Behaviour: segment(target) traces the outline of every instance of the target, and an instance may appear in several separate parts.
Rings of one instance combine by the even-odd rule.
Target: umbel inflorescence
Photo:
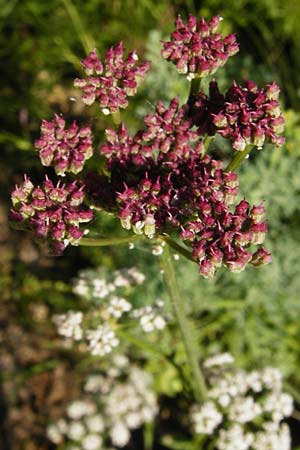
[[[180,105],[176,98],[166,105],[159,101],[154,112],[145,116],[142,128],[132,135],[123,124],[105,131],[106,141],[101,145],[100,154],[106,163],[97,172],[84,174],[84,162],[93,155],[92,130],[88,127],[79,127],[76,121],[68,125],[62,117],[56,115],[53,121],[43,121],[40,136],[35,145],[44,166],[53,166],[57,176],[64,176],[68,173],[76,174],[76,181],[52,182],[48,179],[40,186],[34,187],[27,176],[22,186],[17,186],[12,195],[13,205],[10,219],[19,226],[32,231],[36,237],[47,241],[54,253],[59,254],[69,245],[78,245],[84,233],[80,224],[93,220],[92,208],[107,210],[119,218],[122,226],[130,233],[143,235],[147,238],[181,239],[186,253],[199,264],[201,274],[208,278],[213,276],[219,267],[226,266],[233,272],[240,272],[249,263],[258,266],[270,262],[272,255],[262,246],[267,230],[264,204],[252,206],[244,199],[238,199],[238,176],[234,171],[253,145],[259,149],[267,142],[280,146],[285,142],[281,134],[285,125],[278,102],[279,88],[274,82],[261,89],[251,80],[239,86],[235,81],[226,93],[220,93],[216,79],[210,82],[209,92],[205,93],[199,86],[202,78],[215,73],[238,49],[235,35],[223,36],[217,31],[221,17],[213,17],[209,22],[190,16],[186,24],[178,17],[175,30],[171,35],[170,41],[163,42],[162,57],[176,65],[177,70],[191,82],[191,89],[186,104]],[[105,115],[118,113],[128,105],[128,97],[135,94],[150,66],[149,62],[139,63],[137,53],[132,51],[125,59],[123,44],[119,43],[108,50],[102,64],[95,49],[82,61],[84,77],[75,80],[75,86],[82,90],[82,100],[86,105],[97,104]],[[208,154],[208,140],[217,134],[230,141],[233,151],[233,158],[227,169],[223,161]]]

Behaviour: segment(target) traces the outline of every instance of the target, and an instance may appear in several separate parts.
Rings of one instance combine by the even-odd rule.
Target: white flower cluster
[[[89,400],[85,400],[81,401],[73,401],[68,407],[66,412],[68,416],[64,419],[61,419],[57,422],[48,426],[47,431],[47,438],[56,444],[61,444],[64,442],[69,442],[73,444],[72,446],[68,446],[68,449],[77,450],[96,450],[103,449],[103,439],[102,435],[105,429],[105,424],[102,416],[98,411],[96,404]]]
[[[132,309],[132,305],[125,299],[120,297],[114,296],[109,299],[109,300],[107,308],[107,311],[109,315],[118,319],[121,318],[124,313],[128,312]]]
[[[77,340],[81,340],[83,336],[83,331],[81,326],[83,318],[83,313],[78,311],[71,311],[71,310],[66,313],[59,315],[58,314],[53,316],[52,319],[55,324],[57,328],[58,334],[71,339]]]
[[[73,291],[74,293],[80,296],[85,297],[90,300],[100,300],[109,296],[119,288],[129,287],[142,284],[146,277],[134,267],[131,268],[118,270],[111,273],[109,278],[105,273],[101,267],[93,270],[91,269],[84,270],[80,272],[78,278],[74,280]]]
[[[164,304],[162,300],[157,300],[153,305],[149,305],[138,309],[136,309],[132,312],[132,316],[139,319],[142,328],[147,334],[156,330],[163,330],[166,325],[166,321],[162,314]]]
[[[130,366],[127,358],[123,355],[114,355],[111,361],[110,367],[106,374],[93,374],[88,377],[84,385],[83,399],[72,402],[66,409],[66,418],[48,426],[47,435],[50,440],[57,444],[63,443],[68,445],[67,449],[78,450],[114,450],[107,447],[110,443],[119,448],[127,445],[131,437],[131,430],[139,428],[146,422],[153,421],[158,409],[156,399],[151,387],[153,381],[150,375],[143,370],[134,365]]]
[[[224,353],[215,355],[214,356],[207,359],[206,360],[203,365],[205,368],[209,368],[221,366],[229,365],[234,363],[234,359],[233,356],[229,353]]]
[[[98,326],[96,329],[90,329],[85,331],[86,338],[88,342],[88,348],[92,355],[99,356],[103,356],[110,353],[113,349],[118,346],[120,342],[114,332],[108,324]]]
[[[223,415],[219,412],[214,403],[209,401],[200,406],[194,404],[190,412],[192,420],[194,425],[194,429],[195,433],[200,434],[207,434],[209,435],[213,433],[217,426],[221,423],[223,419]]]
[[[145,279],[145,275],[137,270],[135,267],[131,267],[133,268],[126,268],[119,270],[115,271],[113,276],[114,278],[114,285],[117,287],[129,287],[133,285],[140,285],[144,283]]]
[[[163,301],[157,300],[153,305],[135,309],[132,312],[132,305],[127,299],[120,295],[118,295],[120,290],[125,290],[135,285],[143,284],[145,277],[136,268],[124,269],[113,272],[108,282],[104,276],[104,272],[99,268],[95,270],[86,270],[81,272],[79,277],[74,286],[74,292],[82,296],[86,296],[90,299],[97,299],[96,303],[90,303],[85,313],[77,311],[70,311],[65,314],[57,315],[53,315],[53,321],[56,325],[58,334],[69,339],[66,344],[70,344],[74,341],[82,341],[81,350],[87,350],[93,355],[102,357],[112,352],[120,343],[116,331],[120,325],[118,321],[128,318],[133,319],[137,319],[143,331],[149,333],[158,330],[164,329],[166,325],[166,319],[163,315]]]
[[[83,326],[83,313],[81,312],[70,311],[65,314],[59,315],[54,315],[52,319],[56,326],[58,334],[75,341],[86,341],[89,352],[93,355],[103,356],[109,354],[114,348],[118,346],[120,342],[112,328],[108,323],[101,324],[97,327],[93,329],[85,329]],[[120,305],[118,309],[118,315],[120,312]],[[122,305],[123,311],[124,309],[124,305]],[[125,309],[128,309],[127,304]]]
[[[210,385],[208,393],[208,400],[202,405],[194,405],[190,412],[190,418],[195,432],[204,435],[214,442],[214,447],[218,450],[290,450],[291,442],[289,430],[286,424],[281,423],[284,418],[290,416],[293,410],[293,400],[291,396],[282,392],[282,376],[278,369],[270,368],[248,372],[241,370],[236,370],[232,367],[233,359],[230,354],[223,354],[209,359],[204,363],[204,367],[213,371],[217,366],[219,370],[218,376],[214,371],[210,379]]]
[[[152,379],[149,374],[137,367],[133,366],[130,371],[127,382],[123,383],[114,384],[110,390],[104,410],[107,417],[110,418],[110,428],[109,433],[112,443],[119,447],[123,447],[129,442],[130,436],[130,430],[139,428],[143,423],[152,421],[157,413],[157,407],[156,398],[150,387],[152,383]]]

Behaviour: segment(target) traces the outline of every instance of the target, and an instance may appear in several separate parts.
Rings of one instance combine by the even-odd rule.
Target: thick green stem
[[[235,170],[239,167],[242,162],[249,154],[253,147],[254,146],[248,145],[245,149],[244,151],[238,151],[233,159],[226,168],[225,171],[226,172],[230,172]]]
[[[206,387],[204,378],[202,374],[198,360],[198,347],[195,340],[192,325],[186,315],[185,306],[178,289],[178,287],[170,253],[168,245],[166,245],[162,256],[162,266],[164,274],[164,278],[177,321],[179,325],[187,357],[189,362],[193,380],[192,381],[195,397],[200,402],[206,398]]]
[[[112,119],[114,124],[116,125],[120,125],[121,121],[121,114],[119,110],[117,112],[113,113],[112,114]]]
[[[83,238],[79,241],[79,245],[82,246],[107,246],[125,244],[130,243],[134,241],[142,238],[142,236],[138,235],[133,235],[129,236],[113,238]]]
[[[207,153],[210,145],[213,140],[214,140],[215,136],[206,136],[203,141],[205,152],[206,153]]]

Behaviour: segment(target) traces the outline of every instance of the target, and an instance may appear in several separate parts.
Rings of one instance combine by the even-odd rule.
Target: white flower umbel
[[[131,437],[131,430],[141,427],[144,423],[153,421],[158,411],[157,400],[152,388],[153,380],[151,375],[135,365],[131,365],[127,357],[120,354],[116,354],[110,357],[109,369],[102,373],[90,374],[84,385],[83,398],[72,402],[67,408],[67,417],[48,427],[47,436],[52,442],[62,444],[67,448],[77,447],[81,450],[116,450],[108,446],[109,438],[113,445],[119,448],[127,445]],[[60,429],[58,424],[62,421]]]
[[[103,356],[110,353],[113,349],[119,345],[119,340],[116,336],[114,332],[108,324],[103,324],[105,325],[101,325],[96,329],[91,329],[86,331],[86,337],[88,341],[89,350],[92,355]]]
[[[216,428],[222,421],[223,417],[221,413],[217,409],[213,402],[206,402],[201,406],[195,405],[192,409],[190,413],[191,422],[192,422],[195,433],[200,434],[207,434],[209,435],[213,433]]]
[[[67,313],[59,315],[53,315],[52,319],[57,328],[57,332],[62,336],[76,340],[82,339],[83,331],[81,326],[83,318],[83,313],[79,311],[68,311]]]
[[[261,406],[256,402],[252,396],[245,397],[236,397],[230,405],[228,411],[228,416],[231,421],[243,424],[251,421],[257,416],[261,414],[262,410]]]
[[[274,422],[280,422],[283,418],[291,415],[293,410],[293,401],[292,397],[288,394],[280,392],[274,391],[267,395],[263,403],[263,407],[264,411],[270,413]]]
[[[131,267],[133,268],[126,269],[122,269],[114,272],[113,277],[113,282],[115,286],[115,287],[119,288],[120,287],[129,287],[135,285],[142,285],[145,279],[145,275],[137,270],[135,267]]]
[[[106,401],[104,408],[104,414],[110,424],[111,432],[116,437],[116,430],[120,430],[120,435],[123,436],[122,441],[125,441],[125,436],[130,435],[129,430],[138,428],[146,422],[152,422],[158,410],[156,398],[151,388],[153,380],[150,375],[138,367],[132,366],[130,370],[127,381],[121,383],[113,384]],[[121,444],[114,438],[113,443],[120,446]],[[128,433],[123,430],[127,427]]]
[[[96,409],[94,403],[90,401],[82,401],[79,400],[75,401],[70,404],[69,405],[67,409],[67,414],[69,418],[76,420],[80,419],[85,416],[88,416],[94,414]]]
[[[224,354],[209,359],[204,364],[209,376],[208,401],[202,405],[194,405],[190,411],[190,419],[194,432],[207,436],[208,441],[217,450],[290,450],[291,446],[288,426],[279,423],[285,418],[290,416],[293,410],[293,400],[290,395],[282,392],[282,375],[277,369],[271,368],[251,371],[239,370],[233,367],[230,355]]]
[[[163,330],[166,326],[166,321],[162,314],[163,307],[163,303],[160,299],[153,304],[154,305],[150,305],[137,309],[135,309],[132,314],[133,318],[138,318],[141,326],[144,332],[148,333],[152,332],[156,330]]]
[[[124,298],[114,296],[110,298],[108,303],[107,310],[110,316],[117,318],[121,318],[124,313],[128,312],[132,309],[132,305]]]
[[[234,363],[234,359],[232,355],[228,353],[224,353],[222,354],[216,355],[210,358],[206,359],[203,366],[206,368],[216,367],[217,366],[223,366],[230,365]]]
[[[289,429],[286,424],[282,424],[278,430],[269,430],[264,432],[262,431],[257,433],[254,441],[252,445],[253,450],[291,450],[291,438]]]
[[[134,267],[130,268],[126,268],[106,274],[103,268],[100,267],[95,269],[87,269],[80,272],[78,278],[75,279],[73,285],[73,292],[78,295],[88,299],[98,301],[106,298],[119,288],[126,288],[137,285],[141,285],[145,279],[145,275],[139,271]]]
[[[249,432],[245,433],[242,426],[238,424],[233,424],[229,429],[225,430],[220,430],[219,437],[217,441],[217,450],[249,450],[254,438],[253,434]]]
[[[79,276],[74,280],[73,287],[73,292],[78,295],[86,298],[90,300],[93,299],[102,299],[106,298],[109,294],[115,290],[114,284],[109,282],[104,275],[102,268],[92,269],[94,270],[89,269],[83,270],[79,272]]]

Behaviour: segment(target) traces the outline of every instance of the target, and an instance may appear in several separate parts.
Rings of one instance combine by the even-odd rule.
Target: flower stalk
[[[232,160],[227,167],[226,166],[225,172],[229,172],[234,171],[239,167],[242,162],[249,154],[253,148],[253,146],[252,145],[248,145],[245,149],[245,150],[237,152]]]
[[[106,246],[119,245],[132,243],[134,241],[142,238],[144,236],[136,235],[130,235],[130,236],[111,238],[83,238],[79,241],[79,245],[84,246]]]
[[[206,397],[206,386],[204,377],[201,371],[198,359],[199,352],[193,334],[193,330],[191,322],[187,318],[184,304],[177,285],[176,278],[168,245],[166,244],[161,261],[163,272],[165,282],[171,302],[181,333],[187,357],[192,374],[194,394],[197,401],[204,401]]]
[[[193,258],[192,253],[179,244],[171,238],[167,236],[164,236],[163,239],[168,245],[187,259],[195,263],[196,263],[195,259]]]

